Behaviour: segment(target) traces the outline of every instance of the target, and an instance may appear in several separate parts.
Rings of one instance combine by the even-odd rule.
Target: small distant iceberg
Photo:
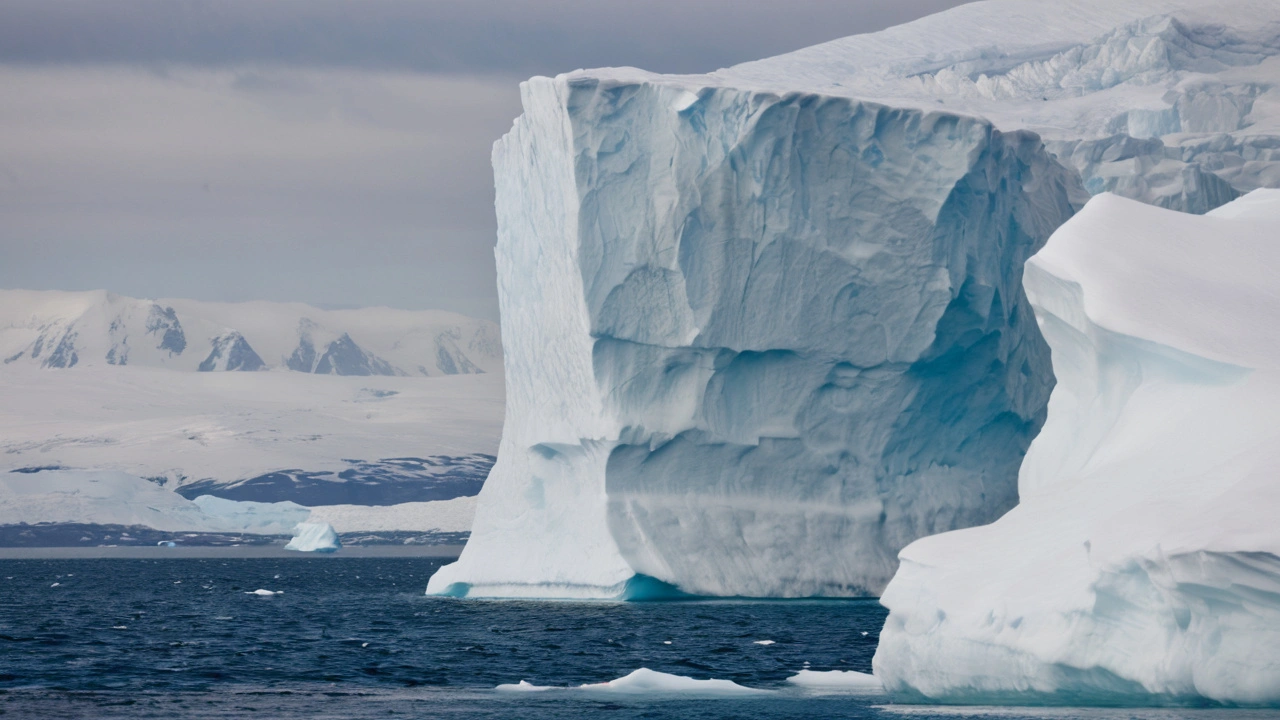
[[[157,542],[157,546],[162,547],[172,548],[176,547],[176,543],[173,541],[169,541],[163,540]]]
[[[258,589],[253,591],[246,591],[245,594],[254,595],[264,597],[270,597],[278,595],[283,595],[284,591],[273,591],[265,589]]]
[[[516,684],[505,684],[497,686],[496,690],[503,692],[541,692],[551,690],[575,690],[593,693],[604,693],[624,695],[671,695],[707,697],[734,697],[768,695],[771,691],[746,687],[728,680],[716,679],[701,680],[688,677],[655,671],[647,668],[640,668],[621,678],[606,682],[571,687],[539,686],[523,680]]]
[[[341,548],[339,538],[331,524],[323,523],[300,522],[296,525],[293,532],[293,537],[284,549],[293,551],[331,553]]]

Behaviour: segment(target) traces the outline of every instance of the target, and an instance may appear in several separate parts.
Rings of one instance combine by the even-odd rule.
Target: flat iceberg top
[[[1107,194],[1096,197],[1066,226],[1058,232],[1027,266],[1081,287],[1085,315],[1096,325],[1122,334],[1151,341],[1206,358],[1251,368],[1276,368],[1280,352],[1280,341],[1273,329],[1280,326],[1280,293],[1275,274],[1280,265],[1280,190],[1255,190],[1244,198],[1202,216],[1187,215]]]
[[[891,79],[903,79],[967,62],[986,63],[991,71],[1088,42],[1123,25],[1154,16],[1173,15],[1186,22],[1224,27],[1239,31],[1263,29],[1267,22],[1280,21],[1280,6],[1267,0],[1010,0],[989,0],[967,4],[878,32],[850,36],[778,56],[741,64],[711,74],[728,81],[794,87],[797,81],[807,89],[841,95],[885,88]]]
[[[661,75],[630,68],[580,70],[561,77],[622,83],[645,82],[679,85],[691,89],[720,86],[772,93],[805,92],[986,117],[1002,129],[1032,128],[1046,137],[1107,136],[1115,131],[1116,118],[1130,111],[1167,110],[1166,92],[1179,84],[1222,74],[1232,81],[1273,82],[1280,73],[1280,4],[1266,0],[1129,0],[1121,3],[1096,0],[990,0],[968,4],[879,32],[850,36],[785,54],[699,75]],[[1279,115],[1265,102],[1252,119],[1253,132],[1275,132]],[[1163,126],[1151,134],[1162,135],[1187,129]]]

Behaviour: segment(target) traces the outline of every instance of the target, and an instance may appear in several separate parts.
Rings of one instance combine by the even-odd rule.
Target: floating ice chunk
[[[334,552],[342,547],[337,534],[329,523],[317,523],[303,522],[296,525],[294,529],[294,536],[284,549],[305,552]]]
[[[50,587],[52,588],[54,587],[58,587],[62,584],[58,582],[53,582]]]
[[[176,547],[176,543],[173,541],[158,541],[156,546],[163,547],[170,547],[168,548]]]
[[[715,679],[702,680],[640,668],[621,678],[603,683],[583,685],[579,689],[590,692],[604,692],[624,694],[669,694],[714,696],[768,695],[770,691],[745,687],[729,680]]]
[[[727,680],[715,679],[702,680],[640,668],[625,676],[608,682],[581,685],[576,687],[538,686],[523,680],[516,684],[505,684],[497,686],[497,691],[510,692],[538,692],[550,690],[574,690],[592,693],[605,693],[625,695],[673,695],[711,697],[768,695],[772,691],[749,688]]]
[[[768,646],[776,643],[772,640],[760,640],[758,641],[754,641],[754,644],[765,646]]]
[[[805,688],[830,692],[844,692],[861,694],[874,693],[882,693],[884,689],[882,684],[874,675],[860,672],[835,670],[829,671],[817,671],[805,669],[800,671],[795,675],[788,678],[789,683]]]
[[[515,684],[502,684],[497,686],[496,690],[502,692],[541,692],[556,689],[550,686],[542,686],[534,685],[524,680],[522,680]]]
[[[258,589],[254,591],[246,591],[245,594],[255,595],[265,597],[279,595],[283,595],[284,591],[274,591],[263,589]]]
[[[116,626],[112,626],[112,629],[119,630],[124,630],[128,629],[127,626],[123,625],[120,625]]]

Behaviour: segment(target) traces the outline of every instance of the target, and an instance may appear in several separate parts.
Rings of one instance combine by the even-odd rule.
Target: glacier
[[[33,471],[42,468],[109,470],[146,478],[189,499],[203,494],[248,501],[293,501],[306,506],[345,504],[387,505],[476,494],[496,453],[500,439],[504,389],[501,372],[433,377],[348,377],[286,371],[201,373],[135,364],[121,366],[82,364],[68,369],[45,369],[22,362],[0,367],[0,473]]]
[[[874,661],[875,673],[897,700],[951,703],[1178,704],[1280,705],[1280,527],[1274,515],[1280,499],[1280,311],[1275,272],[1280,265],[1280,190],[1256,190],[1201,217],[1165,210],[1107,194],[1096,197],[1027,263],[1024,285],[1052,354],[1056,384],[1047,420],[1020,469],[1018,506],[993,524],[920,539],[901,552],[901,568],[881,598],[890,611]]]
[[[463,596],[633,597],[672,586],[693,594],[796,597],[878,594],[897,569],[896,552],[918,537],[992,521],[1015,504],[1021,457],[1043,422],[1054,379],[1046,346],[1021,289],[1022,263],[1093,194],[1111,192],[1172,209],[1204,213],[1259,186],[1280,184],[1279,5],[1264,0],[1136,0],[1132,2],[987,0],[878,33],[853,37],[703,75],[658,75],[630,68],[583,70],[521,84],[524,113],[494,148],[498,278],[508,402],[498,459],[479,498],[473,534],[460,560],[432,577],[427,592]]]

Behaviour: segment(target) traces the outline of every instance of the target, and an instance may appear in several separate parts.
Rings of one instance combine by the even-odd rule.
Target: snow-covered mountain
[[[430,591],[466,595],[617,596],[635,576],[647,575],[696,593],[735,595],[845,595],[878,593],[895,570],[897,552],[914,538],[996,519],[1015,503],[1018,466],[1044,418],[1053,378],[1047,350],[1022,289],[1022,263],[1094,193],[1109,191],[1167,207],[1203,213],[1255,187],[1280,184],[1280,4],[1270,0],[987,0],[879,33],[848,38],[706,75],[666,76],[629,68],[580,71],[522,84],[524,113],[494,149],[499,233],[497,255],[508,393],[507,417],[497,464],[480,497],[473,537],[459,561],[433,576]]]
[[[215,303],[176,299],[142,300],[101,291],[79,292],[0,290],[0,358],[6,366],[17,364],[53,368],[110,365],[150,366],[192,371],[246,371],[285,369],[306,373],[364,376],[429,376],[489,372],[501,368],[501,347],[496,324],[443,311],[408,311],[383,308],[324,310],[297,303]]]
[[[1171,212],[1108,195],[1097,197],[1028,262],[1027,290],[1052,351],[1057,381],[1044,430],[1036,439],[1021,470],[1019,506],[991,525],[924,538],[902,551],[902,566],[881,600],[890,610],[875,659],[876,673],[899,698],[937,702],[1041,704],[1280,704],[1280,383],[1280,190],[1260,190],[1201,217]]]

